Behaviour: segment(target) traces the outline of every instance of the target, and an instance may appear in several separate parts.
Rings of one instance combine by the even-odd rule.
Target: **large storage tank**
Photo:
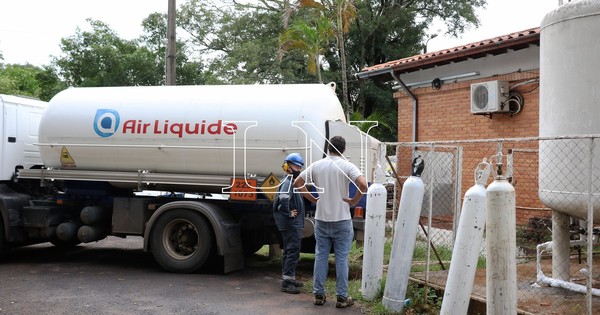
[[[45,166],[54,168],[88,170],[131,171],[145,170],[160,173],[231,175],[255,174],[265,176],[272,172],[282,176],[281,165],[285,156],[291,152],[300,152],[308,162],[322,158],[323,152],[318,149],[312,151],[307,148],[323,147],[326,138],[333,136],[328,126],[336,121],[345,121],[343,110],[335,94],[333,85],[303,84],[299,85],[253,85],[132,87],[76,88],[67,89],[54,97],[42,118],[39,131],[40,151]]]
[[[598,55],[600,48],[600,1],[576,1],[564,5],[546,15],[541,24],[540,65],[540,137],[548,137],[600,134],[600,59]],[[590,179],[589,159],[590,139],[579,140],[560,140],[544,141],[540,142],[539,167],[539,194],[542,201],[548,207],[582,219],[587,217],[589,183]],[[600,179],[599,175],[600,159],[600,143],[596,140],[594,144],[593,156],[594,172],[592,176],[595,210],[594,221],[600,220]]]

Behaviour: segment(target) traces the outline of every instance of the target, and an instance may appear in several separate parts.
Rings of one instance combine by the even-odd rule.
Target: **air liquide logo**
[[[102,137],[109,137],[116,133],[119,127],[120,117],[117,111],[110,109],[98,109],[94,121],[94,129],[97,134]]]

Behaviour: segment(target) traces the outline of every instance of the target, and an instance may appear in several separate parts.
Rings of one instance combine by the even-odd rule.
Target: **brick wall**
[[[414,89],[413,94],[418,98],[417,142],[456,140],[462,140],[537,137],[539,133],[539,80],[539,71],[518,72],[481,79],[451,83],[444,83],[438,91],[429,86]],[[517,192],[517,224],[527,224],[531,217],[551,217],[551,212],[542,205],[537,196],[538,188],[537,175],[538,171],[537,142],[523,143],[515,142],[503,144],[504,154],[509,150],[515,149],[515,180],[513,184]],[[511,88],[511,92],[519,92],[525,101],[519,114],[494,114],[490,116],[470,114],[470,87],[472,83],[491,81],[493,80],[508,81],[511,87],[523,82],[534,81]],[[463,170],[462,196],[473,184],[473,171],[483,157],[490,157],[495,151],[495,143],[487,144],[466,144],[464,149],[462,162]],[[405,92],[401,91],[394,94],[398,102],[398,142],[411,142],[413,126],[413,101]],[[398,169],[401,174],[410,174],[410,150],[400,151]]]
[[[440,90],[434,90],[430,87],[416,88],[412,93],[418,98],[418,120],[417,141],[461,140],[470,139],[512,138],[523,137],[537,137],[539,128],[538,106],[539,102],[539,81],[517,87],[513,90],[520,93],[525,99],[523,111],[516,115],[494,114],[491,119],[487,116],[470,114],[470,84],[494,80],[509,81],[510,86],[526,81],[539,78],[539,71],[529,71],[503,75],[482,79],[443,84]],[[411,98],[403,92],[399,92],[393,96],[398,99],[398,122],[399,127],[398,142],[412,141],[412,127],[413,103]]]

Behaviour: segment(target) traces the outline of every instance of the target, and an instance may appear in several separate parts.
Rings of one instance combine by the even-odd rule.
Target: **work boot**
[[[287,293],[292,294],[296,294],[300,293],[300,290],[293,284],[295,283],[290,280],[284,280],[282,283],[281,291]]]
[[[354,302],[352,298],[350,297],[337,296],[336,308],[345,308],[350,306],[354,304]]]
[[[326,296],[323,294],[315,294],[314,305],[318,305],[320,306],[325,304],[326,300]]]
[[[298,288],[303,287],[304,284],[302,282],[295,280],[289,280],[292,281],[293,285]]]

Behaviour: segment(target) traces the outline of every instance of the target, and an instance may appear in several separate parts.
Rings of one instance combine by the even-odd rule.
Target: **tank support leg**
[[[569,220],[569,216],[561,212],[553,211],[552,218],[552,237],[553,241],[552,260],[552,278],[565,281],[570,281],[570,263],[569,259],[570,255],[570,245]]]

